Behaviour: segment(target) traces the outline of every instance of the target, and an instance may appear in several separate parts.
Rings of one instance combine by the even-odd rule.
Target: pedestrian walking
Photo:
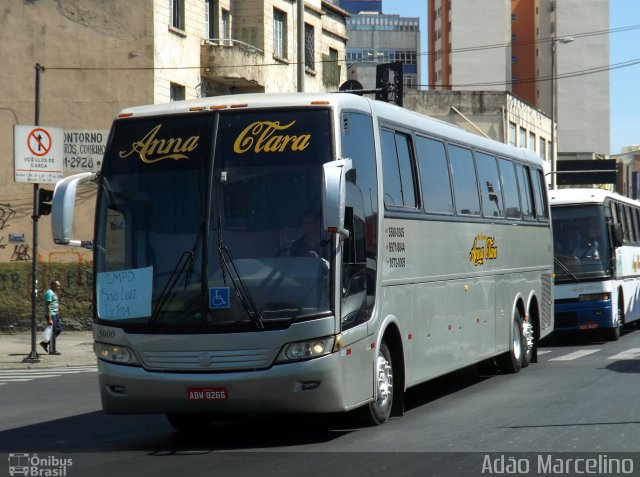
[[[59,281],[54,280],[50,283],[50,287],[45,292],[43,297],[44,301],[44,312],[47,323],[52,329],[50,340],[44,340],[40,342],[42,348],[51,355],[58,355],[61,353],[56,350],[56,339],[62,331],[62,328],[60,320],[58,300],[62,287]]]

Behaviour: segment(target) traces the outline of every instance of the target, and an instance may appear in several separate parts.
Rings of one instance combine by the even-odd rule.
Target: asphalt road
[[[101,412],[94,366],[44,370],[0,370],[0,475],[9,474],[10,465],[20,461],[19,455],[38,456],[40,469],[63,468],[66,476],[104,475],[135,476],[259,475],[263,476],[295,474],[324,475],[336,473],[351,475],[487,475],[487,465],[519,463],[523,475],[553,475],[536,473],[536,461],[548,465],[549,455],[567,460],[579,456],[600,459],[600,470],[625,458],[624,465],[633,465],[633,475],[640,475],[640,409],[638,405],[640,362],[640,331],[625,332],[618,342],[591,341],[586,339],[559,339],[544,343],[540,350],[540,361],[516,375],[477,376],[475,369],[466,369],[409,390],[405,415],[376,428],[360,428],[344,416],[251,416],[247,422],[216,424],[201,435],[185,435],[173,431],[163,416],[107,416]],[[571,469],[556,467],[568,476]]]

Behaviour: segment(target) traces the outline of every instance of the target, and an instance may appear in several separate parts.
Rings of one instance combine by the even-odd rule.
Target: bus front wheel
[[[523,366],[524,353],[527,348],[527,344],[523,334],[523,320],[519,310],[516,309],[514,316],[512,327],[512,336],[509,351],[499,356],[496,361],[501,372],[508,373],[518,373]]]
[[[387,421],[390,416],[392,409],[394,393],[393,372],[393,366],[391,354],[385,342],[382,342],[379,348],[376,362],[375,377],[375,396],[373,401],[358,410],[360,421],[365,425],[369,426],[380,425]]]

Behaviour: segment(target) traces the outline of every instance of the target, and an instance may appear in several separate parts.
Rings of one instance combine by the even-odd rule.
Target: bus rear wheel
[[[523,366],[524,355],[528,347],[523,334],[523,320],[519,310],[515,309],[512,327],[512,336],[509,351],[497,357],[496,361],[501,372],[508,373],[518,373]]]
[[[373,426],[382,424],[388,420],[391,414],[394,395],[394,385],[393,378],[394,372],[391,354],[385,342],[382,342],[379,348],[376,361],[375,380],[375,389],[376,393],[373,401],[358,410],[358,416],[360,421],[367,426]]]

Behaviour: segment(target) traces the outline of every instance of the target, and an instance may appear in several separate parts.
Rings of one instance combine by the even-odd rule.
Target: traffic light
[[[48,189],[44,189],[40,188],[38,191],[38,216],[45,215],[49,215],[51,212],[51,203],[53,196],[53,191]]]

